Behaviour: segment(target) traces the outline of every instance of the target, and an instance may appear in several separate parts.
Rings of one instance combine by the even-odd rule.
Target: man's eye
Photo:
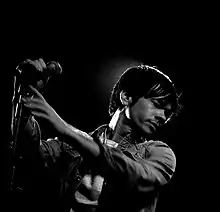
[[[155,107],[160,108],[161,106],[161,105],[157,100],[153,100],[152,103],[153,103]]]

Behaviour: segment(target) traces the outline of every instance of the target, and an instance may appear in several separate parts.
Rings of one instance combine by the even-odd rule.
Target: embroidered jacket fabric
[[[175,170],[176,164],[176,159],[174,154],[167,144],[160,141],[148,141],[143,138],[137,137],[129,133],[117,143],[111,140],[111,130],[108,125],[103,125],[90,134],[93,138],[95,142],[99,145],[101,154],[98,158],[91,160],[89,166],[93,172],[104,178],[104,182],[102,188],[98,201],[97,212],[119,211],[144,212],[154,212],[156,207],[157,200],[160,187],[169,182]],[[56,139],[50,139],[41,143],[40,150],[46,169],[48,169],[48,182],[55,177],[57,182],[62,182],[57,184],[57,188],[61,192],[59,196],[62,200],[62,205],[66,205],[68,209],[74,203],[73,194],[80,184],[84,173],[79,171],[82,158],[77,151],[67,144]]]
[[[97,160],[94,162],[96,171],[105,179],[99,199],[98,204],[98,211],[115,211],[148,212],[154,212],[156,207],[160,187],[169,182],[175,170],[176,164],[176,159],[174,153],[168,145],[160,141],[148,141],[144,138],[136,137],[132,134],[128,134],[119,141],[116,145],[109,141],[111,138],[111,130],[108,125],[103,125],[96,130],[91,134],[93,138],[97,143],[101,149],[101,153]]]
[[[24,193],[26,193],[36,207],[37,204],[41,211],[56,211],[69,212],[74,202],[74,194],[81,182],[82,176],[79,172],[79,166],[82,162],[82,158],[78,152],[71,146],[57,138],[52,138],[45,140],[41,140],[41,131],[37,121],[32,117],[30,117],[25,127],[24,136],[22,136],[24,148],[22,148],[28,155],[24,161],[27,162],[22,162],[25,167],[25,173],[28,172],[26,182],[24,188]],[[24,176],[24,171],[21,175]]]

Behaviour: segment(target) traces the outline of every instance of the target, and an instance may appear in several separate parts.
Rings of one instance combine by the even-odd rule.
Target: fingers
[[[43,118],[48,119],[48,115],[45,114],[41,112],[32,111],[32,114],[35,116]]]
[[[31,101],[27,101],[29,102],[25,102],[23,105],[26,107],[31,109],[32,110],[39,110],[45,113],[47,113],[47,107],[46,106],[41,104],[36,104],[38,103]]]
[[[43,96],[42,96],[38,90],[31,85],[29,86],[30,88],[34,93],[35,94],[41,99],[41,100],[46,101]]]
[[[46,69],[46,64],[42,58],[40,58],[37,60],[40,65],[43,69]]]
[[[36,110],[34,109],[44,111],[46,113],[48,110],[48,106],[49,106],[47,102],[44,99],[32,97],[25,97],[27,98],[22,98],[22,99],[24,106],[30,108],[32,110]]]
[[[38,70],[42,72],[44,68],[45,70],[46,68],[46,64],[42,58],[37,59],[39,60],[33,60],[27,59],[26,62],[32,65]]]
[[[33,97],[26,97],[24,98],[23,96],[22,101],[27,104],[33,103],[40,104],[42,104],[43,103],[41,99],[37,98],[36,98],[32,96]]]

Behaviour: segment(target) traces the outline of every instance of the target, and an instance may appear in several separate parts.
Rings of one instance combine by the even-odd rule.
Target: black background
[[[52,11],[52,15],[45,13],[45,19],[41,17],[39,11],[30,10],[20,18],[18,11],[15,15],[13,21],[6,24],[4,32],[4,42],[1,79],[4,83],[2,97],[5,127],[7,136],[3,143],[7,146],[10,130],[12,86],[12,77],[18,64],[27,59],[35,59],[42,58],[47,62],[53,60],[57,61],[63,66],[63,75],[51,78],[45,91],[45,97],[62,118],[79,129],[90,132],[100,125],[109,122],[108,109],[108,104],[110,89],[115,81],[115,75],[111,72],[131,62],[140,62],[150,65],[154,65],[168,74],[176,84],[179,91],[183,93],[182,100],[184,111],[171,127],[167,135],[170,140],[177,159],[176,171],[171,182],[162,192],[158,202],[157,211],[179,211],[185,209],[189,211],[194,211],[194,201],[199,192],[197,187],[198,181],[197,174],[201,171],[197,165],[197,159],[194,154],[197,149],[197,144],[194,132],[196,124],[192,116],[194,110],[195,92],[193,85],[199,72],[200,64],[203,60],[204,42],[204,35],[201,39],[200,23],[197,18],[185,20],[185,15],[181,13],[180,17],[175,18],[178,13],[165,20],[163,15],[156,22],[153,17],[149,18],[144,16],[139,19],[133,14],[128,17],[121,15],[121,19],[114,18],[112,14],[103,20],[104,12],[94,19],[93,12],[70,15],[70,11],[62,20],[58,8]],[[29,16],[36,19],[30,22]],[[3,161],[7,170],[7,162]]]

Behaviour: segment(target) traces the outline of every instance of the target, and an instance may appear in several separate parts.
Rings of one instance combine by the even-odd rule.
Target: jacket
[[[161,187],[169,182],[173,175],[176,165],[176,158],[174,153],[168,145],[160,141],[147,140],[145,137],[139,137],[130,133],[129,133],[122,138],[119,143],[115,143],[114,141],[110,140],[112,132],[108,125],[103,125],[96,130],[91,134],[93,138],[100,147],[101,153],[99,157],[93,162],[94,166],[93,167],[99,175],[103,177],[104,181],[101,193],[98,200],[98,207],[97,211],[105,212],[112,211],[117,212],[117,211],[146,212],[154,212],[156,208],[156,204],[158,199],[159,191]]]
[[[44,171],[50,185],[48,188],[53,188],[53,194],[59,201],[59,205],[66,208],[66,212],[74,205],[76,192],[82,182],[83,177],[87,173],[87,169],[100,176],[104,179],[98,201],[97,212],[120,211],[143,212],[155,212],[160,188],[169,182],[173,175],[176,165],[176,156],[168,145],[160,141],[147,140],[145,137],[139,137],[130,133],[126,135],[117,143],[111,140],[111,128],[107,125],[102,125],[90,134],[93,138],[100,148],[100,155],[92,160],[85,162],[78,152],[72,147],[66,143],[57,139],[49,139],[41,142],[39,150],[44,166]],[[55,193],[54,187],[57,188]]]

